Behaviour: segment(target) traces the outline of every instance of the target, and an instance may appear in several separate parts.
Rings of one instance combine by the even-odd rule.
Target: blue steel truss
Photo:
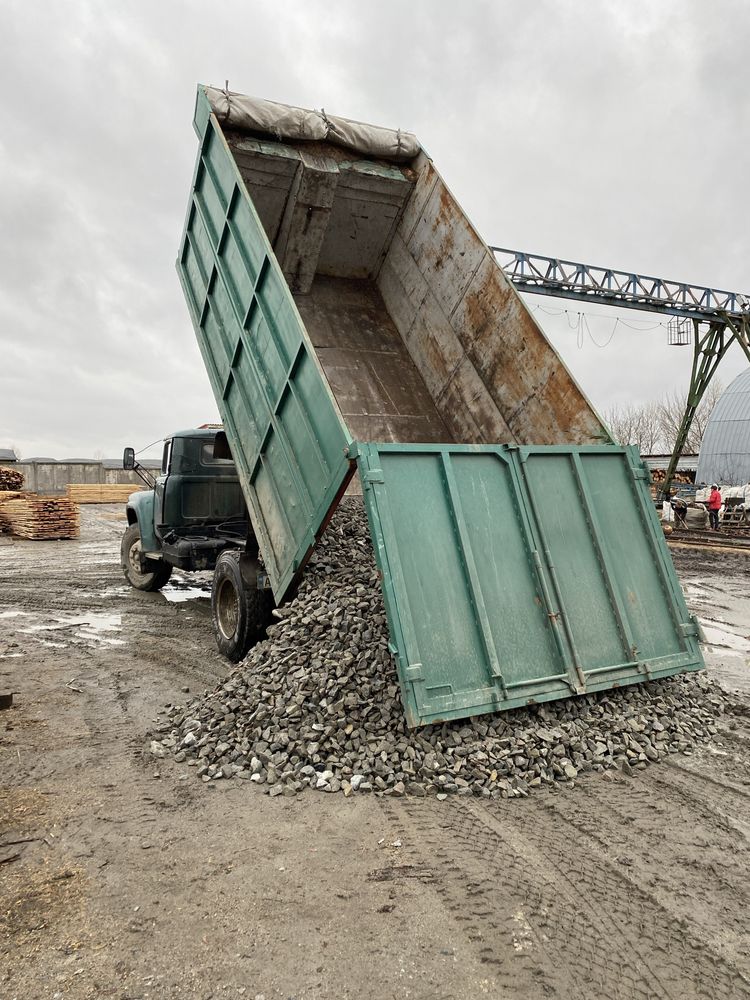
[[[492,250],[508,278],[518,288],[529,293],[601,303],[710,322],[727,316],[746,319],[750,316],[750,295],[658,278],[535,254],[491,246]]]

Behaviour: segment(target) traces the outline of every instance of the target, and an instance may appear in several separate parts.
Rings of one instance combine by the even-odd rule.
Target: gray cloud
[[[25,454],[118,453],[125,443],[144,444],[175,428],[215,418],[215,408],[173,268],[197,146],[190,123],[196,82],[230,83],[234,89],[416,131],[484,237],[491,242],[725,287],[750,290],[746,181],[750,171],[747,52],[750,10],[744,2],[605,2],[573,5],[544,0],[526,6],[487,0],[459,6],[446,0],[360,4],[336,2],[176,2],[112,4],[5,0],[0,11],[0,73],[4,96],[0,117],[0,447],[15,442]],[[664,329],[642,329],[659,321],[633,312],[621,316],[639,331],[619,325],[607,347],[596,347],[587,332],[578,348],[576,304],[534,299],[535,314],[596,406],[653,397],[686,379],[690,353],[667,348]],[[592,306],[589,327],[600,345],[611,335],[615,316]],[[723,363],[724,382],[745,365],[741,354]]]

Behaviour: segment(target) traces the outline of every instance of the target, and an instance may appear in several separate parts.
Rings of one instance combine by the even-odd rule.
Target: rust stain
[[[499,269],[492,268],[467,292],[462,305],[460,335],[471,359],[499,409],[519,442],[540,444],[587,443],[600,440],[601,428],[587,400],[577,388],[553,349],[523,305],[510,292],[509,282]]]

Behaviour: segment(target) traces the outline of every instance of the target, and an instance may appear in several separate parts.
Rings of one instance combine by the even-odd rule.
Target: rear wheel
[[[141,556],[142,548],[139,528],[137,523],[128,527],[123,536],[121,544],[121,563],[124,574],[129,583],[136,589],[143,591],[156,591],[162,588],[168,581],[171,575],[172,566],[160,560],[145,560],[142,568]]]
[[[237,550],[226,550],[219,556],[214,573],[211,602],[213,627],[216,643],[221,653],[233,662],[239,662],[256,642],[265,637],[266,628],[271,622],[271,612],[273,608],[273,596],[270,590],[258,590],[257,579],[259,569],[257,561]]]

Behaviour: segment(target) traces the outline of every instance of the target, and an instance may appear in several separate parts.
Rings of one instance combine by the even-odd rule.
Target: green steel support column
[[[668,497],[675,472],[697,410],[720,362],[733,342],[738,343],[750,362],[750,318],[737,318],[724,314],[721,318],[711,322],[708,331],[701,336],[699,320],[693,319],[694,333],[694,346],[693,363],[685,413],[682,419],[663,485],[663,496]]]

